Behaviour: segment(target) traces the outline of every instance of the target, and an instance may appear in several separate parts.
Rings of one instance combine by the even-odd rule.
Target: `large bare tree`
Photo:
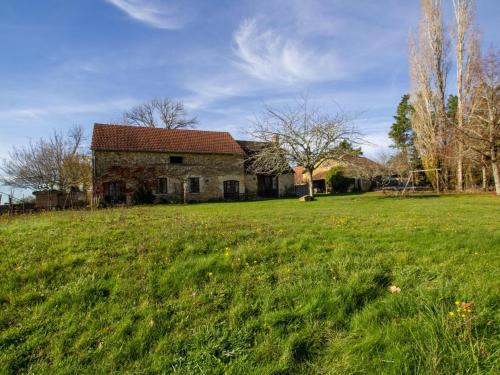
[[[135,107],[123,114],[124,121],[129,124],[146,127],[163,127],[169,129],[193,128],[198,122],[195,117],[189,117],[183,103],[179,101],[175,101],[167,97],[159,99],[154,99],[151,101]]]
[[[444,168],[444,152],[449,142],[448,122],[445,104],[446,87],[448,70],[449,41],[446,36],[440,0],[421,0],[421,18],[417,35],[413,35],[410,39],[410,76],[412,85],[411,104],[413,108],[412,117],[412,125],[415,132],[415,144],[425,169]],[[428,178],[436,185],[436,174],[429,173]]]
[[[472,149],[481,155],[482,159],[490,164],[495,186],[496,194],[500,196],[500,181],[499,164],[500,160],[499,156],[500,148],[500,50],[494,51],[492,50],[475,65],[473,76],[472,100],[470,112],[470,125],[462,128],[463,141]]]
[[[454,23],[452,31],[454,39],[456,58],[457,107],[456,118],[458,131],[460,132],[466,123],[463,123],[468,119],[469,102],[471,91],[471,71],[474,61],[477,57],[478,49],[477,36],[473,28],[473,19],[474,13],[473,0],[453,0],[454,14]],[[457,168],[456,172],[457,176],[457,191],[463,191],[463,179],[464,173],[463,169],[464,155],[464,144],[458,136],[456,153],[457,164]]]
[[[91,172],[90,160],[81,149],[84,136],[82,127],[74,126],[66,135],[60,132],[54,132],[49,138],[30,142],[28,146],[22,147],[14,147],[10,153],[8,159],[4,160],[1,169],[5,175],[1,181],[4,185],[35,190],[56,189],[67,191],[72,187],[81,187],[86,188],[90,186]]]
[[[302,166],[308,175],[309,193],[313,197],[313,173],[323,162],[340,158],[343,154],[339,145],[342,141],[346,140],[352,143],[359,141],[359,136],[352,126],[352,119],[342,111],[332,114],[321,111],[317,108],[310,106],[307,99],[303,98],[293,107],[289,106],[282,110],[268,107],[256,122],[250,132],[251,136],[258,141],[262,142],[260,149],[249,159],[251,168],[255,173],[270,174],[280,174],[289,172],[291,166]]]

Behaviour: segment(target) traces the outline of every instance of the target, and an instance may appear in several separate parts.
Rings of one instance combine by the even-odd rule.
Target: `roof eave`
[[[176,154],[176,153],[191,154],[201,154],[205,155],[209,154],[216,155],[232,155],[245,156],[245,153],[235,152],[222,152],[200,151],[188,151],[174,150],[176,151],[168,150],[152,150],[140,149],[136,150],[124,149],[117,149],[101,148],[93,146],[89,148],[93,151],[114,152],[128,152],[126,153],[135,152],[161,153]]]

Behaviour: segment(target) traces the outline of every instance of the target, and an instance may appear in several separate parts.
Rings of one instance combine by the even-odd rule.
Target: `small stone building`
[[[327,174],[331,168],[341,168],[345,176],[352,179],[352,183],[347,190],[352,191],[364,192],[368,191],[372,188],[374,178],[382,173],[382,169],[380,165],[374,161],[362,156],[352,155],[345,155],[338,160],[329,160],[322,163],[313,173],[313,187],[316,192],[321,193],[329,193],[329,188],[326,179]],[[302,166],[294,167],[295,184],[298,186],[304,186],[309,180]]]
[[[73,189],[69,192],[65,192],[57,190],[44,190],[32,192],[35,197],[35,208],[44,210],[51,209],[59,209],[77,207],[84,207],[87,203],[87,197],[85,192]]]
[[[108,203],[132,203],[133,194],[142,186],[153,192],[156,202],[175,202],[185,199],[189,201],[234,200],[251,197],[276,197],[283,196],[292,191],[294,186],[293,173],[266,176],[251,174],[245,164],[248,155],[244,148],[249,144],[243,141],[236,141],[228,132],[151,128],[121,125],[95,124],[92,137],[93,185],[94,195]]]

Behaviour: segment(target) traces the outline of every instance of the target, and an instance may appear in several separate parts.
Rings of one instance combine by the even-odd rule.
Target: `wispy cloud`
[[[263,81],[290,84],[324,81],[339,78],[342,74],[341,64],[332,51],[318,51],[308,46],[299,38],[294,38],[291,33],[267,27],[263,21],[257,18],[250,18],[245,20],[234,34],[234,51],[238,59],[237,64],[249,74]]]
[[[177,29],[182,27],[184,21],[179,13],[177,8],[170,3],[166,3],[165,1],[151,0],[106,0],[120,9],[132,18],[142,22],[154,28],[167,29]]]
[[[0,119],[10,119],[11,121],[34,120],[46,117],[63,115],[66,116],[73,116],[83,114],[95,114],[115,112],[121,110],[125,110],[137,104],[137,100],[127,98],[125,99],[117,99],[108,101],[71,103],[67,103],[52,105],[13,108],[5,109],[0,108]]]
[[[361,146],[364,154],[368,157],[374,159],[378,159],[384,154],[390,154],[394,151],[390,147],[391,142],[388,138],[386,132],[379,132],[375,133],[372,133],[365,136],[364,139],[367,142]]]
[[[273,2],[255,0],[255,13],[239,22],[232,34],[232,55],[228,57],[225,49],[220,56],[204,60],[203,69],[183,76],[184,88],[193,94],[184,98],[192,109],[206,109],[231,99],[260,100],[271,97],[284,97],[287,93],[314,92],[327,87],[330,93],[334,90],[338,102],[348,107],[353,103],[360,106],[360,96],[368,96],[356,91],[350,95],[347,88],[358,82],[370,82],[371,77],[387,69],[390,64],[389,51],[400,51],[393,47],[395,40],[391,36],[394,30],[379,22],[375,26],[366,21],[365,13],[359,15],[351,9],[351,5],[343,2],[325,5],[322,1],[280,0]],[[363,108],[372,109],[382,100],[375,101],[371,92]],[[370,6],[366,13],[379,14],[380,10]],[[377,99],[383,94],[378,87],[376,94]],[[287,13],[281,10],[287,5]]]

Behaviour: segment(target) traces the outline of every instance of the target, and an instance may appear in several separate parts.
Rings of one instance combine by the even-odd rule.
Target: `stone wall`
[[[279,196],[283,196],[292,195],[294,194],[294,186],[295,182],[294,180],[294,176],[293,172],[288,174],[278,175],[278,182]]]
[[[182,190],[181,181],[189,177],[199,177],[200,193],[186,193],[186,198],[191,201],[203,201],[223,198],[223,182],[227,180],[235,180],[240,182],[240,193],[245,193],[245,178],[243,166],[243,156],[239,155],[211,154],[195,154],[147,152],[129,152],[95,151],[93,156],[94,168],[94,191],[99,195],[105,195],[104,184],[115,181],[119,181],[125,184],[126,203],[131,203],[132,195],[140,185],[147,185],[156,195],[157,200],[163,199],[168,200],[181,200]],[[158,177],[167,177],[167,194],[157,194]],[[183,156],[183,164],[170,164],[170,156]]]
[[[294,175],[291,173],[278,176],[278,193],[280,197],[294,194]],[[246,189],[247,193],[258,195],[258,183],[257,176],[252,174],[246,174],[245,177],[245,181]]]
[[[239,193],[257,195],[257,176],[250,174],[244,174],[244,157],[240,155],[208,154],[194,154],[147,152],[129,152],[95,151],[93,155],[94,191],[97,195],[104,198],[106,194],[105,187],[107,183],[120,182],[124,184],[124,198],[126,203],[132,203],[133,193],[142,185],[149,187],[155,195],[156,201],[182,201],[183,189],[181,181],[185,181],[188,177],[199,177],[200,193],[191,193],[186,191],[186,200],[191,201],[202,201],[224,199],[224,181],[233,180],[239,182]],[[293,174],[279,175],[279,196],[286,196],[294,186],[294,179]],[[167,177],[167,194],[158,194],[158,179],[162,177]],[[183,156],[183,164],[170,164],[170,156]]]
[[[34,192],[35,198],[35,208],[40,209],[62,208],[75,207],[84,207],[87,203],[87,193],[80,191],[74,191],[67,193],[61,191],[53,190],[47,190],[41,191]]]
[[[246,192],[250,194],[254,194],[257,195],[257,176],[253,174],[246,174],[245,177],[244,181],[246,188]]]

